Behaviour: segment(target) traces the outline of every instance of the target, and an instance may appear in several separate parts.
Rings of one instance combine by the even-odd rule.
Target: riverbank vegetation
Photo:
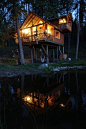
[[[14,59],[15,60],[11,59],[6,60],[4,59],[0,62],[2,62],[0,65],[0,70],[3,70],[10,71],[8,70],[13,71],[19,71],[26,70],[31,71],[32,70],[33,71],[38,69],[38,67],[43,63],[26,63],[26,65],[16,65],[16,60]],[[74,60],[70,61],[69,62],[67,61],[61,61],[54,63],[49,63],[47,68],[46,66],[44,69],[41,69],[45,71],[45,69],[49,70],[56,67],[64,67],[68,66],[66,67],[80,66],[86,66],[86,60]]]

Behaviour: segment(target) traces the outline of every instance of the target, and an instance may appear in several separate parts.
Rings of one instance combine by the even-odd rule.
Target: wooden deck
[[[59,39],[55,38],[55,35],[46,34],[46,36],[44,33],[40,33],[36,35],[27,36],[23,37],[25,36],[21,37],[22,43],[24,46],[31,46],[41,44],[39,43],[46,44],[50,44],[51,46],[54,45],[54,46],[57,45],[62,45],[63,47],[64,44],[62,36],[61,39]],[[61,42],[61,43],[58,42],[62,41]]]
[[[40,34],[28,36],[26,37],[23,36],[22,38],[21,36],[22,42],[27,42],[30,43],[28,42],[38,41],[36,40],[40,41],[44,41],[49,40],[54,41],[54,35],[50,35],[50,34],[45,35],[44,33],[40,33]]]

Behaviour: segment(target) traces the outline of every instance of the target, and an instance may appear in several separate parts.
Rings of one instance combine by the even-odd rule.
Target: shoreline
[[[4,68],[6,69],[2,68],[4,69],[0,70],[0,75],[1,79],[3,77],[9,77],[7,78],[11,77],[15,77],[23,75],[22,74],[26,75],[39,74],[48,74],[52,73],[50,74],[62,71],[66,71],[73,70],[71,71],[76,70],[86,70],[86,66],[74,66],[72,67],[68,66],[56,67],[51,70],[48,71],[40,69],[35,68],[27,69],[23,69],[21,68],[20,70],[18,65],[18,69],[14,70],[12,65],[12,67],[11,68],[11,65],[9,69]]]

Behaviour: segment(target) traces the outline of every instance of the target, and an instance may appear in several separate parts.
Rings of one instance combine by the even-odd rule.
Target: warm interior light
[[[33,32],[33,35],[36,34],[36,26],[32,28]]]
[[[37,26],[33,27],[33,31],[36,31],[36,27]]]
[[[39,24],[43,24],[43,22],[41,21],[39,21]]]
[[[63,19],[63,23],[66,23],[66,19],[64,17]]]
[[[56,30],[55,33],[55,37],[59,39],[60,39],[60,32]]]
[[[45,33],[47,33],[47,30],[45,30]]]
[[[23,28],[22,33],[28,34],[31,34],[30,28],[26,29],[24,29]]]
[[[63,19],[59,19],[59,24],[66,23],[66,19],[64,17]]]
[[[63,23],[63,20],[61,19],[59,19],[59,23]]]
[[[51,26],[49,24],[47,27],[47,31],[50,35],[51,33]]]

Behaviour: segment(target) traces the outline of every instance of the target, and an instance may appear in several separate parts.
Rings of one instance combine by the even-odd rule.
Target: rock
[[[49,66],[48,65],[46,62],[45,64],[41,64],[38,68],[39,69],[43,69]]]
[[[52,71],[56,72],[61,70],[58,68],[52,68],[54,69]]]

